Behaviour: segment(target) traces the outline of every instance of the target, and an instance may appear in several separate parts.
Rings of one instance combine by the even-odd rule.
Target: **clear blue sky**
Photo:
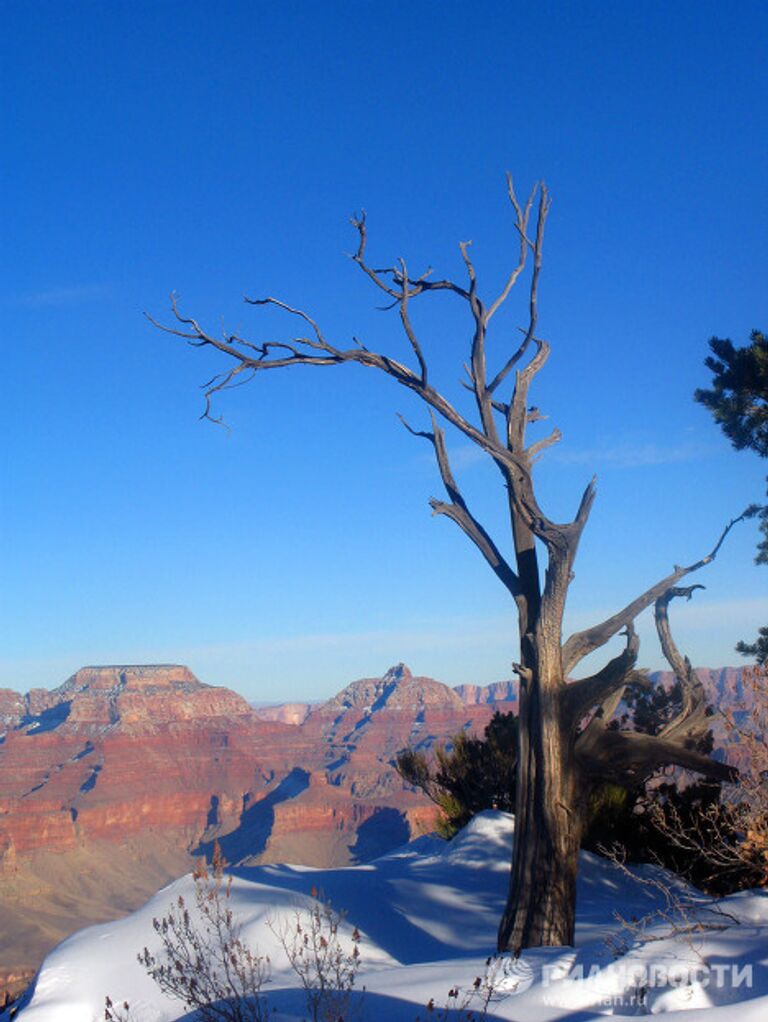
[[[522,190],[544,177],[554,194],[541,291],[541,331],[554,350],[534,398],[565,436],[540,469],[542,499],[555,516],[571,513],[586,480],[596,471],[600,495],[577,562],[570,621],[579,627],[612,610],[669,569],[708,551],[725,520],[762,495],[766,464],[731,450],[691,392],[706,381],[706,340],[715,333],[746,342],[751,327],[768,328],[766,147],[768,8],[762,3],[395,3],[6,2],[0,68],[3,123],[0,303],[4,344],[0,686],[54,686],[83,663],[182,661],[208,682],[231,685],[253,699],[319,698],[360,675],[380,674],[397,659],[452,684],[506,678],[516,653],[514,613],[497,581],[450,521],[430,519],[427,498],[441,491],[427,448],[401,430],[395,411],[423,424],[420,407],[388,381],[355,369],[266,375],[219,401],[231,432],[200,422],[200,385],[217,369],[215,360],[151,329],[141,313],[163,314],[172,288],[198,317],[261,337],[284,324],[242,305],[241,295],[274,293],[314,311],[333,335],[401,351],[395,315],[375,312],[378,297],[345,256],[355,244],[346,217],[366,207],[372,257],[461,275],[457,241],[472,238],[482,289],[496,290],[515,250],[502,174],[511,169]],[[676,615],[680,640],[697,664],[737,663],[733,645],[768,621],[767,572],[752,565],[756,529],[748,524],[699,578],[708,590]],[[436,375],[453,395],[469,336],[462,310],[447,299],[423,304],[417,320]],[[457,438],[452,445],[466,493],[490,527],[503,533],[502,496],[492,475]],[[521,295],[497,339],[499,353],[526,313]],[[641,659],[652,668],[662,663],[649,634]]]

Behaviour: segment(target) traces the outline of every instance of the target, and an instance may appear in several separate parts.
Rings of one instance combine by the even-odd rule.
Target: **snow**
[[[409,1022],[430,1017],[424,1008],[432,998],[439,1009],[448,1003],[448,990],[458,985],[461,999],[477,977],[484,978],[505,898],[514,828],[511,816],[493,811],[479,815],[449,844],[428,835],[367,865],[331,870],[286,864],[234,869],[231,902],[248,943],[272,960],[272,981],[266,989],[276,1022],[306,1018],[303,996],[273,929],[313,903],[313,888],[347,913],[342,935],[350,948],[353,926],[360,930],[362,965],[356,986],[365,989],[358,1016],[362,1022]],[[615,1020],[647,1014],[687,1012],[682,1022],[732,1022],[737,1009],[740,1022],[761,1022],[768,1017],[768,894],[748,891],[714,902],[651,866],[625,872],[598,856],[582,852],[579,872],[576,947],[527,950],[517,961],[506,956],[495,966],[497,995],[489,1009],[487,1019],[554,1022],[568,1016],[571,1022],[584,1022],[611,1014]],[[194,902],[194,882],[188,875],[159,891],[144,907],[125,919],[83,930],[69,938],[47,957],[16,1018],[20,1022],[95,1022],[104,1018],[104,995],[130,1002],[136,1022],[193,1022],[180,1003],[162,995],[135,957],[145,945],[154,951],[160,943],[152,925],[181,894],[189,905]],[[665,903],[659,891],[642,880],[661,877],[697,906],[686,924],[706,918],[717,927],[700,932],[673,933],[669,923],[659,920],[643,930],[642,940],[615,920],[617,910],[624,919],[641,918]],[[9,1013],[0,1013],[0,1022],[9,1022]]]

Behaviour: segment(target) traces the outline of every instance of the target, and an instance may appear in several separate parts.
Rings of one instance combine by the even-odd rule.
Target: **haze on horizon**
[[[200,385],[221,366],[150,328],[141,312],[163,318],[172,289],[180,292],[185,308],[215,329],[221,321],[252,339],[286,335],[287,323],[242,305],[242,295],[276,294],[312,312],[335,337],[398,351],[397,325],[346,255],[355,245],[347,215],[366,207],[371,255],[460,277],[459,241],[471,238],[481,289],[497,291],[514,246],[503,176],[510,169],[523,192],[542,177],[553,193],[540,295],[540,330],[553,346],[534,399],[565,436],[539,465],[541,504],[554,515],[571,515],[586,481],[597,472],[598,498],[578,556],[569,621],[575,629],[605,616],[674,564],[696,560],[710,549],[726,521],[763,495],[765,467],[754,454],[734,452],[691,393],[708,382],[703,360],[712,334],[745,343],[752,327],[766,328],[768,88],[763,69],[768,10],[757,2],[653,4],[478,3],[471,19],[456,1],[408,9],[407,31],[395,8],[346,3],[269,6],[234,2],[215,10],[206,3],[11,3],[3,9],[12,28],[0,43],[0,86],[8,101],[0,287],[6,354],[6,453],[0,469],[0,554],[3,566],[1,688],[55,687],[85,663],[186,663],[202,681],[230,686],[252,700],[319,700],[359,677],[380,675],[398,661],[450,685],[507,679],[517,643],[513,610],[498,582],[452,523],[431,518],[426,500],[441,489],[430,454],[396,422],[397,411],[421,429],[424,412],[386,381],[352,368],[272,374],[218,398],[230,430],[200,423]],[[677,641],[697,666],[740,665],[733,646],[767,621],[766,572],[753,564],[756,527],[750,522],[732,535],[716,562],[694,578],[708,588],[674,611]],[[447,299],[421,305],[418,325],[440,383],[455,394],[469,336],[461,310]],[[491,470],[454,436],[450,450],[464,489],[488,529],[503,543],[503,495]],[[652,669],[665,666],[646,620],[639,662]],[[503,321],[511,336],[526,314],[518,298]]]

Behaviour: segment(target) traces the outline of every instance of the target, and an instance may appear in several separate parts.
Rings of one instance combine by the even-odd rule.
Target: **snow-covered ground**
[[[273,976],[266,990],[278,1020],[306,1018],[305,1001],[273,930],[298,910],[312,904],[311,890],[319,890],[347,915],[347,933],[360,929],[362,964],[356,986],[366,988],[358,1013],[361,1022],[408,1022],[433,1017],[424,1008],[432,998],[437,1010],[447,1003],[450,988],[470,989],[475,978],[484,976],[505,898],[513,828],[512,818],[499,812],[478,815],[450,844],[428,836],[367,865],[328,871],[292,865],[235,869],[231,901],[249,944],[270,956]],[[617,1019],[638,1014],[687,1011],[684,1022],[734,1022],[764,1022],[768,1017],[768,894],[748,891],[716,903],[722,914],[712,915],[712,901],[680,886],[699,905],[688,925],[706,916],[717,928],[702,932],[670,934],[670,925],[660,921],[639,940],[634,930],[618,936],[617,910],[626,919],[642,917],[664,904],[660,892],[641,880],[661,874],[652,867],[640,867],[630,876],[602,858],[583,852],[579,877],[577,947],[527,951],[516,963],[507,958],[496,979],[498,991],[486,1018],[543,1022],[584,1022],[609,1013]],[[193,880],[188,875],[160,891],[140,910],[120,921],[92,927],[72,936],[48,956],[17,1017],[20,1022],[95,1022],[103,1019],[105,994],[117,1002],[128,999],[137,1022],[193,1021],[180,1003],[163,996],[136,959],[138,950],[160,946],[152,925],[182,893],[188,904],[194,902]]]

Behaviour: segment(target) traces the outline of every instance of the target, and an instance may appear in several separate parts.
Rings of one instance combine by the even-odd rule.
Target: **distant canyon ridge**
[[[392,766],[396,753],[407,745],[425,750],[461,731],[481,733],[495,710],[515,711],[517,695],[513,681],[451,688],[431,678],[416,676],[402,663],[378,677],[355,681],[325,703],[253,707],[232,690],[203,683],[181,665],[97,666],[82,668],[55,690],[35,689],[25,695],[0,688],[0,909],[4,924],[0,933],[0,1004],[4,987],[14,992],[27,983],[46,951],[75,929],[131,911],[162,885],[185,871],[218,840],[229,863],[291,862],[325,866],[367,861],[434,827],[436,809],[423,795],[405,786]],[[734,668],[699,671],[712,701],[731,705],[741,697],[741,672]],[[669,684],[667,674],[654,679]]]

